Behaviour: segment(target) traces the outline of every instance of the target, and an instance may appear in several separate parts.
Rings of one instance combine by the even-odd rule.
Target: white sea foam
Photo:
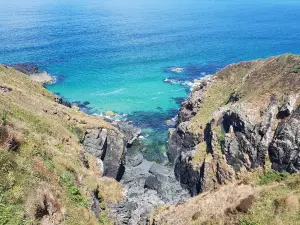
[[[122,88],[109,92],[103,93],[99,92],[95,92],[90,95],[97,96],[107,96],[117,94],[125,90],[124,88]]]
[[[193,82],[189,81],[181,81],[179,80],[166,78],[164,81],[164,82],[172,84],[181,85],[191,87],[193,87],[194,83],[193,85]]]
[[[174,67],[170,68],[170,71],[174,73],[182,73],[184,70],[184,68],[177,67]]]

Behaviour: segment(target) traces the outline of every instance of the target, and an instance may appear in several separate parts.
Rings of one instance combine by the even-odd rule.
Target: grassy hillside
[[[108,129],[116,129],[108,123],[96,117],[86,115],[75,109],[68,108],[55,102],[56,97],[36,82],[32,81],[25,75],[11,68],[0,65],[0,169],[1,173],[0,180],[0,224],[71,224],[108,224],[105,207],[106,202],[116,202],[123,198],[122,188],[118,182],[108,178],[101,178],[102,172],[98,161],[90,155],[83,152],[83,148],[79,141],[86,128],[104,127]],[[98,198],[101,204],[102,212],[98,220],[91,210],[91,196],[95,190],[99,191]],[[86,166],[87,161],[89,166]]]

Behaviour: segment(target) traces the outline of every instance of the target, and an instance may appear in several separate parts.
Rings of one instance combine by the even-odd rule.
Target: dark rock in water
[[[299,105],[295,112],[291,116],[291,117],[286,120],[281,122],[278,126],[276,130],[275,135],[271,144],[269,148],[269,153],[272,164],[273,169],[280,171],[295,172],[300,172],[300,107]]]
[[[13,68],[19,71],[28,75],[35,74],[43,72],[39,70],[37,66],[31,63],[25,63],[23,64],[17,64],[11,65]]]
[[[55,96],[55,102],[56,102],[60,104],[65,105],[67,107],[71,108],[72,106],[72,104],[70,102],[63,100],[64,99],[58,96]]]

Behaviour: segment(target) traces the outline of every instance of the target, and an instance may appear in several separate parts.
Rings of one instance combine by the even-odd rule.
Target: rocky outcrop
[[[233,181],[239,173],[260,167],[264,169],[267,158],[271,159],[273,169],[281,171],[298,172],[300,168],[299,132],[300,128],[299,122],[299,106],[294,112],[298,100],[300,84],[296,85],[299,80],[288,68],[298,63],[298,59],[288,56],[270,58],[265,61],[256,61],[231,65],[214,75],[201,81],[196,82],[189,98],[182,103],[178,116],[178,122],[175,128],[169,129],[168,154],[170,161],[174,163],[174,170],[176,178],[180,181],[181,185],[189,191],[191,195],[196,195],[201,192],[213,189],[220,185]],[[266,77],[270,75],[276,81],[276,85],[270,85]],[[283,59],[292,65],[286,67],[282,66]],[[260,90],[258,83],[265,87]],[[291,79],[288,86],[286,79]],[[269,94],[275,90],[276,95]],[[276,74],[272,73],[276,70]]]
[[[300,106],[298,106],[291,116],[291,117],[279,123],[277,128],[273,139],[269,149],[270,158],[272,162],[273,169],[280,171],[287,171],[292,173],[300,171]]]
[[[189,121],[192,117],[196,115],[197,112],[201,106],[201,104],[204,98],[204,95],[203,95],[205,91],[211,82],[211,81],[210,77],[209,77],[202,80],[201,81],[201,82],[194,87],[189,98],[184,101],[181,105],[181,107],[178,116],[178,122],[179,124],[185,121]]]
[[[102,128],[96,129],[90,129],[86,131],[82,140],[83,145],[86,151],[103,161],[103,166],[104,176],[111,177],[120,180],[124,172],[125,157],[126,151],[126,143],[122,134],[116,131]]]
[[[120,131],[124,133],[125,137],[125,140],[128,145],[131,146],[136,139],[138,138],[141,133],[141,129],[137,127],[136,127],[130,123],[126,121],[119,121],[117,122],[113,122],[113,123]]]

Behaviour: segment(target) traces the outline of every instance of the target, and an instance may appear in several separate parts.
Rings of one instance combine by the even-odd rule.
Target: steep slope
[[[200,193],[217,189],[222,185],[235,184],[225,196],[231,196],[225,201],[228,201],[227,208],[237,207],[243,200],[247,201],[248,195],[243,199],[233,200],[240,189],[239,183],[246,173],[252,185],[257,185],[257,180],[261,179],[281,181],[281,177],[287,177],[283,172],[295,173],[300,170],[300,160],[299,156],[300,150],[300,98],[300,57],[293,55],[283,55],[262,60],[258,60],[230,65],[214,75],[199,81],[195,81],[195,86],[192,91],[190,98],[183,102],[178,116],[179,120],[177,126],[169,131],[169,158],[174,164],[175,175],[182,185],[189,190],[192,195],[196,195]],[[189,215],[182,221],[190,221],[190,224],[199,224],[199,221],[203,221],[201,206],[196,204],[197,200],[190,200],[181,207],[190,210]],[[176,218],[173,213],[182,206],[175,206],[175,208],[165,209],[155,217],[154,224],[185,224],[171,222]],[[298,178],[291,175],[285,179],[296,189],[292,190],[287,188],[286,193],[291,194],[295,193],[295,201],[298,205]],[[258,215],[267,212],[267,201],[276,202],[275,196],[279,198],[284,196],[278,196],[274,195],[272,200],[261,197],[261,210]],[[219,193],[205,194],[196,198],[200,201],[204,198],[213,198]],[[250,221],[262,224],[274,224],[274,220],[267,221],[257,217],[257,221]],[[220,212],[212,211],[213,214],[224,216],[228,210],[223,207]],[[260,196],[266,189],[260,187],[259,191],[254,191],[255,195]],[[282,218],[287,214],[282,214],[278,221],[289,221]],[[190,218],[196,211],[200,211],[200,215]],[[275,188],[270,187],[270,193],[277,193]],[[216,202],[216,210],[220,204],[226,204],[222,202]],[[288,224],[297,224],[295,218]],[[221,188],[219,195],[223,194]],[[255,178],[256,174],[260,179]],[[287,183],[282,183],[283,187]],[[190,202],[194,202],[191,207]],[[204,213],[204,217],[208,215]]]
[[[123,133],[109,123],[97,117],[87,115],[80,112],[75,108],[70,108],[60,104],[61,100],[24,74],[6,66],[0,65],[0,112],[1,116],[0,127],[0,224],[89,224],[110,224],[106,210],[106,203],[116,203],[123,198],[122,186],[113,179],[101,177],[105,175],[117,179],[123,171],[124,157],[126,150],[126,141]]]

